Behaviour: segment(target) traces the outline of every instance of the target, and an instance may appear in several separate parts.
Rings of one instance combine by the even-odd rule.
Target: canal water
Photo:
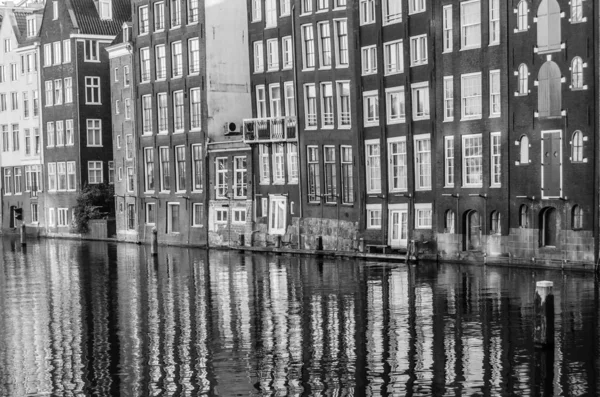
[[[593,275],[486,266],[472,266],[448,264],[409,266],[398,264],[171,248],[163,248],[156,260],[150,256],[148,247],[125,244],[42,240],[29,244],[24,252],[17,241],[5,240],[0,243],[0,396],[140,396],[211,395],[416,396],[599,395],[600,387],[598,292]],[[533,348],[533,301],[536,280],[553,280],[555,288],[556,324],[555,347],[544,352]]]

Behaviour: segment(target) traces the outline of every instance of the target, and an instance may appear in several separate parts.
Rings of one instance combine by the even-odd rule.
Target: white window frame
[[[386,88],[386,121],[388,125],[393,124],[404,123],[406,120],[406,111],[405,90],[404,86],[394,87]],[[398,100],[399,108],[397,109],[398,115],[394,117],[393,106],[393,100],[396,95],[398,96]]]
[[[455,159],[454,136],[445,136],[444,139],[444,188],[453,188],[455,185]]]
[[[468,50],[477,48],[481,48],[482,37],[481,26],[482,23],[481,18],[481,0],[471,0],[469,1],[464,1],[460,3],[460,12],[461,34],[461,50]],[[478,23],[472,23],[466,24],[464,16],[464,8],[475,4],[479,4],[479,19]],[[478,37],[469,39],[469,35],[466,34],[469,28],[476,28],[478,25]]]
[[[417,13],[425,12],[426,10],[426,0],[410,0],[408,1],[409,5],[409,15]]]
[[[382,153],[380,139],[372,139],[370,140],[365,140],[365,166],[366,186],[368,194],[377,194],[382,192],[382,168],[381,159]],[[378,148],[378,155],[370,155],[369,152],[370,147]],[[377,179],[373,177],[377,174],[379,175],[378,183],[379,187],[375,186],[377,183]],[[379,164],[374,164],[376,159]]]
[[[267,71],[271,72],[279,70],[279,43],[277,38],[273,39],[266,40],[267,54]]]
[[[461,74],[461,120],[482,119],[482,102],[483,98],[482,81],[482,72],[475,72],[477,73]],[[478,78],[479,86],[478,92],[474,95],[465,96],[466,86],[465,81],[472,78]],[[479,104],[478,107],[479,113],[467,114],[466,110],[468,101],[470,103],[471,100],[477,100],[478,97]]]
[[[483,187],[483,139],[482,134],[470,134],[468,135],[462,135],[462,165],[463,187]],[[480,143],[479,155],[477,155],[477,150],[475,150],[475,154],[468,154],[467,150],[473,151],[473,146],[467,147],[467,142],[474,139],[478,139]],[[474,168],[475,169],[479,168],[479,173],[480,181],[469,181],[470,178],[475,178],[478,173],[469,173],[469,168]],[[480,164],[469,165],[471,159]]]
[[[177,234],[181,233],[181,207],[180,203],[176,202],[167,202],[167,217],[166,221],[167,225],[167,234]],[[178,221],[179,223],[175,229],[173,226],[173,208],[178,207]]]
[[[433,177],[432,172],[432,143],[430,134],[420,134],[414,136],[414,162],[415,172],[414,170],[415,178],[415,190],[420,191],[428,191],[432,189],[432,181]],[[419,151],[419,142],[421,141],[428,142],[429,150],[425,150]],[[426,157],[427,155],[429,162],[427,163],[423,161],[422,157]],[[428,170],[428,175],[423,171]]]
[[[192,206],[192,227],[202,227],[204,226],[202,222],[204,218],[204,207],[202,203],[193,203]],[[199,221],[201,222],[197,222],[197,219],[199,213]]]
[[[414,121],[423,120],[428,120],[430,117],[430,106],[429,83],[427,82],[422,82],[418,83],[411,84],[412,104],[412,115]],[[418,101],[418,96],[424,95],[423,107],[422,112],[419,112]]]
[[[235,224],[242,225],[246,223],[247,215],[246,208],[233,208],[232,211],[232,224]],[[241,220],[242,216],[242,215],[243,213],[243,220]]]
[[[489,92],[490,100],[489,98],[490,114],[490,118],[496,117],[500,117],[502,112],[501,109],[502,105],[501,96],[501,74],[499,69],[495,70],[490,70],[489,75]],[[497,79],[497,84],[494,84],[494,79]],[[494,110],[496,105],[497,111]]]
[[[389,25],[402,22],[402,0],[382,0],[382,13],[383,25]]]
[[[388,176],[389,192],[406,192],[408,189],[408,147],[406,137],[400,137],[388,138]],[[395,177],[394,168],[398,168],[398,170],[404,169],[403,173],[404,177],[398,176],[399,187],[395,187]],[[398,147],[403,144],[404,150],[395,151],[393,148],[394,146]],[[399,176],[402,172],[398,172]]]
[[[103,181],[103,162],[101,161],[88,161],[88,184],[101,184]],[[97,180],[95,172],[96,173],[97,172],[100,171],[100,180]],[[91,178],[92,175],[94,175],[94,178]],[[94,174],[91,173],[93,172]]]
[[[85,105],[102,105],[101,88],[101,82],[100,77],[92,76],[85,76]]]
[[[384,73],[386,76],[391,75],[402,73],[404,72],[403,44],[403,39],[393,41],[384,43]],[[396,50],[392,53],[391,49],[395,49]]]
[[[337,112],[338,129],[351,129],[352,118],[351,116],[352,112],[351,91],[350,80],[344,81],[336,81]],[[346,97],[348,102],[347,105],[347,110],[345,113],[343,102]],[[342,95],[344,92],[344,85],[348,86],[347,87],[347,95]]]
[[[421,35],[415,36],[410,37],[410,47],[411,67],[414,67],[428,64],[428,37],[426,33]]]
[[[366,46],[361,48],[361,62],[362,68],[361,68],[363,76],[377,73],[377,45]]]
[[[292,36],[286,36],[282,38],[281,50],[282,54],[282,70],[287,70],[293,68],[293,51]]]
[[[372,91],[367,91],[363,93],[363,111],[364,127],[379,126],[379,93],[376,89]],[[374,107],[374,115],[371,117],[368,116],[369,112],[372,107]]]
[[[500,5],[500,0],[489,0],[489,45],[491,46],[500,44],[500,34],[501,30],[500,25],[500,14],[501,10]]]
[[[448,53],[453,51],[453,4],[443,6],[443,9],[443,53]]]
[[[414,203],[415,215],[415,229],[431,229],[433,221],[433,211],[431,203]],[[425,222],[429,221],[429,223]]]
[[[491,132],[490,135],[490,187],[500,187],[502,178],[502,151],[501,132]],[[497,173],[494,168],[497,163],[498,168]]]
[[[376,19],[375,12],[376,4],[375,0],[360,0],[359,4],[360,24],[361,26],[364,25],[375,23]]]
[[[449,122],[454,120],[454,76],[445,76],[443,82],[443,118],[444,122]]]
[[[87,147],[103,147],[102,140],[102,119],[86,119],[86,139]],[[92,139],[90,139],[90,132],[91,134]]]
[[[372,230],[378,230],[382,228],[382,220],[383,216],[382,211],[382,204],[366,204],[366,228]],[[379,219],[379,224],[372,222],[377,219]],[[380,214],[378,218],[373,216],[376,213]]]

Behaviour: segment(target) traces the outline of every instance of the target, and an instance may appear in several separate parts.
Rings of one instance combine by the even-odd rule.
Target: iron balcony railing
[[[287,116],[285,117],[279,117],[252,119],[245,119],[243,123],[244,125],[244,139],[245,143],[262,143],[284,141],[297,141],[297,118],[294,116]]]

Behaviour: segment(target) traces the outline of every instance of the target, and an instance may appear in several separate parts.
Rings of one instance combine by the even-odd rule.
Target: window
[[[432,229],[432,204],[415,204],[415,223],[416,221],[415,228],[418,229]]]
[[[320,60],[320,64],[321,68],[327,68],[331,67],[332,61],[332,54],[331,35],[330,26],[329,22],[322,22],[318,24],[319,40]]]
[[[57,164],[56,162],[57,168],[58,191],[66,191],[67,187],[67,176],[66,163],[64,162],[58,162]]]
[[[131,102],[130,98],[126,98],[124,104],[125,116],[125,120],[130,120],[131,116]]]
[[[203,178],[202,173],[203,168],[202,164],[203,162],[201,146],[200,144],[193,144],[192,147],[192,157],[193,165],[192,163],[193,171],[193,190],[198,191],[202,190],[202,182]]]
[[[174,128],[175,132],[182,132],[184,129],[184,96],[183,91],[178,91],[173,93],[173,102],[174,110],[173,108],[174,118]]]
[[[127,135],[126,136],[126,159],[129,160],[133,159],[133,135],[129,134]]]
[[[158,133],[168,133],[168,110],[167,93],[157,93],[158,121]]]
[[[381,229],[382,223],[382,213],[381,204],[366,204],[367,216],[367,229]]]
[[[373,74],[377,72],[377,50],[376,46],[370,46],[366,47],[363,47],[361,51],[362,57],[362,74],[364,75]]]
[[[365,24],[374,23],[375,21],[375,0],[360,0],[360,21],[361,25]]]
[[[418,36],[412,37],[410,39],[411,63],[411,66],[415,66],[424,65],[428,63],[428,58],[427,35],[422,35]]]
[[[445,137],[444,144],[444,177],[445,182],[444,187],[454,187],[454,182],[455,178],[454,171],[454,137],[450,136]]]
[[[352,204],[354,201],[353,158],[352,153],[352,147],[348,146],[340,146],[341,170],[341,198],[342,204]]]
[[[265,0],[265,26],[268,28],[277,26],[277,1],[275,0]]]
[[[103,163],[100,161],[88,161],[88,184],[98,184],[103,182]]]
[[[315,68],[315,51],[314,34],[312,25],[302,25],[302,39],[303,61],[303,68],[306,69]]]
[[[132,231],[135,227],[135,204],[131,203],[127,203],[127,228]]]
[[[12,51],[12,43],[10,39],[5,39],[4,42],[4,53],[8,53]]]
[[[429,97],[429,93],[428,82],[418,83],[412,85],[412,94],[413,120],[422,120],[429,119],[430,114]]]
[[[288,167],[287,165],[288,173],[288,183],[293,184],[298,183],[299,176],[298,153],[298,147],[296,143],[287,143],[287,153]]]
[[[216,168],[215,177],[215,189],[217,198],[228,198],[228,177],[227,158],[222,157],[216,159],[215,164]]]
[[[244,157],[234,157],[234,198],[246,198],[247,194],[247,159],[244,155]]]
[[[491,70],[490,73],[490,117],[499,117],[501,114],[501,95],[500,74],[500,70]]]
[[[37,32],[36,21],[35,17],[30,16],[28,17],[27,18],[27,37],[31,37],[35,36]]]
[[[517,31],[526,31],[528,28],[528,7],[527,0],[521,0],[518,5],[517,10]]]
[[[24,92],[22,93],[23,109],[23,117],[25,118],[29,118],[30,113],[29,100],[28,92]]]
[[[332,127],[334,126],[334,117],[333,94],[333,87],[332,83],[321,83],[321,104],[322,124],[323,128]]]
[[[347,24],[347,20],[335,20],[336,32],[336,42],[337,64],[338,67],[344,67],[348,66],[349,62],[348,49],[348,39]]]
[[[462,119],[470,119],[481,118],[482,112],[482,94],[481,73],[473,73],[475,74],[462,75],[461,78],[462,102]]]
[[[127,87],[130,85],[130,75],[129,66],[125,65],[123,68],[124,78],[124,86]],[[148,67],[149,69],[149,64]]]
[[[529,226],[528,215],[528,209],[527,205],[524,204],[520,206],[519,215],[519,226],[523,228],[527,228]]]
[[[200,57],[199,38],[193,38],[188,40],[188,64],[189,74],[198,74],[200,71]]]
[[[405,120],[405,100],[404,87],[396,87],[392,88],[386,88],[387,124],[392,124],[406,121]]]
[[[86,91],[86,104],[101,104],[100,89],[100,77],[85,77]],[[61,80],[56,80],[59,81]]]
[[[192,225],[194,227],[202,227],[203,225],[203,214],[204,212],[202,203],[193,203]]]
[[[482,142],[482,135],[468,135],[462,137],[463,145],[463,185],[467,187],[472,186],[477,187],[482,185],[483,179],[483,171]]]
[[[102,146],[102,138],[101,119],[87,119],[87,147],[94,146]]]
[[[491,214],[491,226],[490,233],[493,235],[500,235],[501,233],[501,216],[500,212],[494,210]]]
[[[270,184],[270,166],[269,149],[269,145],[263,144],[259,145],[260,165],[260,184]]]
[[[182,46],[181,41],[177,41],[172,43],[171,47],[172,57],[172,77],[174,78],[182,76],[183,68]]]
[[[154,4],[154,31],[157,32],[164,30],[165,26],[164,19],[165,19],[164,2],[158,2]]]
[[[346,128],[350,127],[351,123],[350,90],[350,82],[337,82],[338,108],[338,124],[339,128]]]
[[[313,0],[302,0],[301,2],[301,6],[302,14],[311,13],[313,9]]]
[[[45,81],[45,90],[46,102],[46,106],[53,106],[54,98],[53,85],[53,81],[51,80],[49,81]]]
[[[52,43],[53,51],[53,65],[60,65],[62,62],[62,50],[61,45],[62,45],[61,41],[57,41]]]
[[[444,121],[453,121],[454,117],[454,93],[453,80],[453,76],[445,76],[444,79]]]
[[[583,212],[580,206],[579,205],[575,205],[572,209],[572,228],[573,230],[577,230],[582,229],[583,225]]]
[[[11,68],[11,81],[17,81],[18,79],[18,67],[16,63],[12,63],[10,64]]]
[[[165,192],[170,190],[170,172],[169,151],[168,147],[159,147],[160,171],[160,191]]]
[[[407,168],[407,150],[405,138],[393,138],[388,141],[389,171],[388,170],[389,176],[390,191],[405,191],[407,188],[407,177],[408,173]]]
[[[323,150],[324,154],[324,198],[326,203],[337,203],[337,184],[336,167],[336,163],[335,146],[324,146]]]
[[[443,7],[443,52],[451,52],[453,49],[453,19],[452,5],[448,5]]]
[[[148,192],[154,191],[154,152],[153,148],[144,148],[144,159],[145,191]]]
[[[305,101],[306,123],[306,128],[317,127],[317,120],[316,97],[316,89],[314,84],[305,84],[304,88],[305,92]]]
[[[14,193],[17,194],[21,194],[22,192],[22,171],[21,167],[15,167],[14,170]]]
[[[186,189],[186,159],[185,146],[175,146],[176,178],[176,190],[179,192],[184,192]]]
[[[84,43],[84,47],[85,61],[88,62],[99,62],[99,45],[98,41],[92,40],[85,40]]]
[[[254,42],[254,72],[256,73],[263,72],[264,70],[264,55],[263,50],[264,52],[263,42],[261,41],[256,41],[258,42]]]
[[[112,19],[112,0],[99,0],[99,9],[100,19],[106,20],[107,19]]]
[[[290,0],[280,0],[280,16],[286,16],[290,15]]]
[[[500,133],[490,133],[490,149],[491,153],[490,168],[490,178],[492,187],[499,187],[501,184],[501,174],[502,170],[501,163],[501,137]]]
[[[575,131],[572,137],[571,146],[572,146],[571,161],[574,162],[584,162],[583,151],[583,141],[584,143],[583,135],[581,131]]]
[[[5,111],[7,110],[6,95],[7,94],[1,93],[0,94],[0,111]]]
[[[24,129],[25,145],[25,155],[28,156],[32,154],[32,150],[31,145],[32,145],[31,140],[31,130],[29,129]]]
[[[308,201],[314,203],[319,203],[321,199],[320,186],[319,159],[319,154],[318,147],[314,146],[308,146],[307,149],[308,182]]]
[[[546,61],[540,69],[538,80],[539,80],[538,91],[538,112],[540,118],[553,117],[560,117],[561,115],[562,100],[561,83],[561,73],[557,64],[551,61]]]
[[[68,39],[64,40],[63,41],[63,63],[70,63],[71,61],[71,41]]]
[[[408,1],[409,7],[409,12],[410,14],[414,13],[423,12],[426,10],[426,0],[410,0]]]
[[[520,149],[520,159],[519,161],[521,165],[528,164],[529,164],[529,141],[527,136],[523,135],[520,139],[519,143]]]
[[[431,143],[429,135],[418,135],[414,137],[415,149],[415,163],[416,190],[430,190],[432,181],[431,168]]]
[[[527,65],[523,64],[521,64],[518,69],[519,89],[518,94],[521,95],[527,95],[528,93],[528,76],[529,74]]]
[[[285,234],[286,228],[286,218],[287,198],[280,196],[270,196],[269,201],[270,201],[269,224],[269,234],[277,234],[281,235]]]
[[[155,66],[156,70],[156,80],[162,80],[166,78],[166,55],[165,44],[155,45],[155,58],[156,62]]]
[[[402,18],[401,0],[383,0],[382,2],[383,22],[385,25],[395,23],[401,22]]]
[[[329,0],[317,0],[317,10],[321,11],[322,10],[327,10],[329,7]]]
[[[385,74],[389,75],[403,72],[403,60],[402,39],[397,41],[384,44],[385,68]]]
[[[114,161],[108,161],[108,183],[110,184],[114,184],[115,170],[115,166]]]
[[[190,127],[192,130],[197,129],[195,130],[201,129],[201,117],[200,88],[191,88],[190,91]]]
[[[219,223],[223,224],[228,222],[228,209],[224,208],[215,208],[215,223]]]
[[[55,125],[56,135],[56,146],[64,146],[65,142],[64,125],[63,121],[56,121]]]
[[[54,123],[52,122],[48,122],[47,125],[47,146],[50,147],[54,147],[55,145],[55,138]],[[7,147],[5,144],[5,151],[7,150],[6,147]]]
[[[296,116],[294,86],[294,82],[285,82],[284,84],[285,106],[285,110],[286,116]]]
[[[489,0],[489,37],[490,45],[500,44],[500,0]]]
[[[273,152],[272,156],[273,166],[272,164],[273,174],[273,184],[281,184],[285,183],[284,157],[284,143],[275,143],[272,147]]]
[[[121,114],[120,113],[120,100],[116,100],[115,103],[115,107],[114,111],[115,115]]]
[[[187,0],[187,14],[188,24],[198,23],[199,19],[199,4],[198,0]]]
[[[73,102],[72,79],[71,77],[64,79],[64,100],[65,104],[67,103],[71,103]],[[61,81],[59,80],[55,80],[59,82]]]
[[[275,71],[279,70],[279,62],[278,43],[278,39],[271,39],[267,41],[267,71]]]
[[[68,226],[68,218],[69,220],[68,212],[68,208],[59,208],[57,209],[58,221],[57,226],[60,227],[64,227]]]
[[[583,78],[583,62],[581,58],[577,56],[577,57],[573,58],[571,65],[571,73],[572,89],[584,89]]]
[[[466,1],[461,3],[461,48],[464,49],[479,48],[481,45],[481,15],[480,0],[474,0],[472,1]]]
[[[266,97],[265,91],[265,87],[261,85],[256,87],[257,118],[266,118],[267,116]]]
[[[171,0],[170,5],[170,12],[171,28],[176,28],[180,26],[181,24],[181,0]]]
[[[146,224],[149,225],[154,225],[156,221],[156,212],[155,207],[156,209],[156,204],[154,203],[146,203]]]
[[[150,57],[149,48],[145,47],[147,48],[144,48],[140,49],[140,66],[141,78],[141,82],[145,82],[150,81]]]
[[[48,67],[52,65],[52,45],[49,43],[44,45],[44,67]]]
[[[151,95],[143,95],[142,98],[142,129],[144,134],[148,133],[152,133],[152,99]]]
[[[571,17],[570,21],[573,23],[582,22],[584,21],[582,0],[572,0],[570,1],[571,11]]]
[[[232,222],[233,223],[241,224],[245,223],[246,219],[246,209],[244,208],[242,209],[233,209],[232,212],[233,217]]]
[[[58,79],[54,81],[54,105],[58,105],[62,104],[63,97],[63,93],[62,80]]]
[[[379,112],[378,99],[379,99],[377,91],[368,91],[363,93],[364,113],[364,122],[365,126],[374,126],[378,125],[379,121]]]
[[[33,203],[30,205],[31,211],[31,221],[34,225],[35,224],[39,223],[39,212],[38,205],[37,203]]]
[[[282,63],[283,61],[282,69],[291,69],[293,66],[293,48],[292,43],[291,36],[287,36],[282,38]]]
[[[73,121],[74,120],[70,119],[65,121],[65,132],[66,130],[65,137],[65,144],[68,146],[74,146]]]
[[[557,0],[542,0],[539,6],[537,16],[537,46],[538,53],[544,53],[560,51],[561,49],[561,14],[560,7]]]
[[[168,203],[167,208],[167,233],[180,233],[180,205],[177,203]]]
[[[49,208],[49,217],[48,225],[52,227],[56,226],[55,225],[55,209],[53,208]],[[56,3],[56,1],[52,2],[55,3]]]
[[[12,172],[12,168],[8,167],[4,168],[4,193],[7,194],[12,194],[13,185]],[[50,170],[49,172],[49,178],[50,176]]]
[[[454,211],[450,210],[447,210],[445,214],[445,222],[444,226],[445,230],[445,233],[454,234],[455,232],[456,217]]]
[[[381,176],[380,145],[377,140],[365,141],[366,161],[367,193],[381,193]]]
[[[260,21],[262,17],[262,0],[252,0],[252,22]]]
[[[11,95],[11,110],[18,110],[18,93],[16,92],[12,92]]]
[[[19,149],[20,144],[19,131],[19,124],[12,124],[12,135],[13,151],[18,151]]]

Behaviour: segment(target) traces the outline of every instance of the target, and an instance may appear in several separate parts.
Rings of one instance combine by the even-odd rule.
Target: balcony
[[[290,116],[286,117],[263,118],[257,119],[244,119],[244,142],[249,144],[254,143],[285,142],[283,141],[297,141],[297,118],[294,116]]]

